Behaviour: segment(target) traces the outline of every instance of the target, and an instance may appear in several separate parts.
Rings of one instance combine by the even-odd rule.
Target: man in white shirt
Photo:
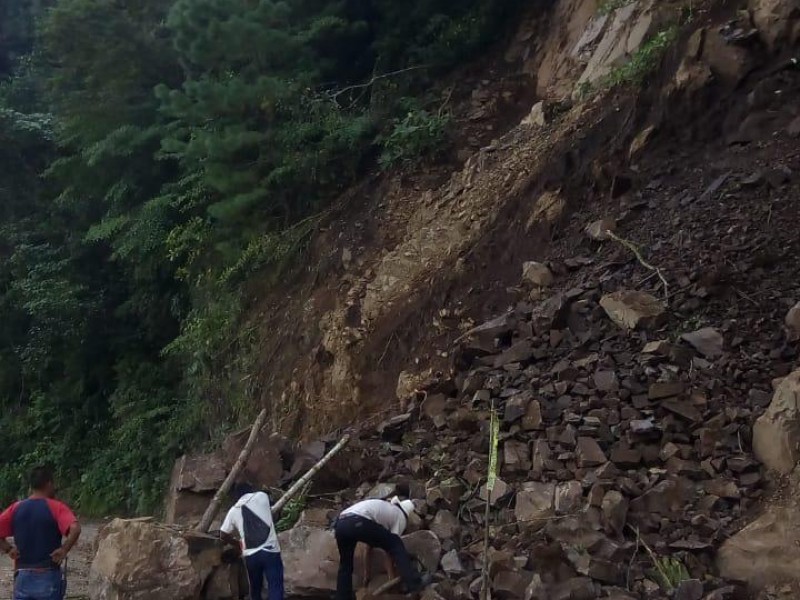
[[[272,517],[270,501],[267,493],[256,491],[251,485],[238,483],[234,485],[231,491],[235,504],[228,512],[220,531],[221,539],[234,545],[240,544],[250,583],[250,600],[261,600],[265,577],[267,582],[269,600],[284,600],[284,571],[279,544]],[[232,535],[235,531],[238,535],[238,540]]]
[[[337,582],[336,600],[352,600],[354,596],[352,579],[354,566],[354,554],[358,542],[384,550],[392,560],[387,564],[390,578],[394,576],[394,566],[399,572],[408,594],[418,591],[423,587],[423,581],[404,545],[401,537],[408,524],[408,515],[415,509],[412,500],[402,500],[394,496],[390,501],[376,499],[359,502],[341,513],[335,525],[335,535],[340,556],[340,563]]]

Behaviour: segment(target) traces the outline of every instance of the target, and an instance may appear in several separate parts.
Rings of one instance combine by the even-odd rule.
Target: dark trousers
[[[284,569],[281,554],[277,552],[271,552],[262,550],[250,556],[244,557],[247,570],[250,588],[250,600],[261,600],[265,577],[267,582],[269,600],[284,600]]]
[[[404,584],[408,592],[417,591],[420,587],[420,576],[407,551],[401,538],[375,522],[359,516],[347,516],[338,520],[335,526],[335,535],[340,556],[340,564],[338,573],[337,584],[336,600],[353,600],[353,585],[354,555],[357,543],[361,542],[373,547],[381,549],[389,554],[398,570]]]

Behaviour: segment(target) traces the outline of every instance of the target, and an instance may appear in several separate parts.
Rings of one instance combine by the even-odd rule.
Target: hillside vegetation
[[[368,170],[406,164],[437,153],[448,141],[448,110],[430,92],[436,80],[499,37],[518,10],[519,0],[411,0],[317,0],[236,2],[232,0],[153,1],[67,0],[22,3],[0,0],[0,427],[3,441],[0,499],[3,503],[24,489],[23,472],[42,461],[58,466],[66,492],[84,513],[139,512],[152,509],[159,501],[170,462],[189,445],[210,441],[252,409],[253,385],[247,375],[251,333],[240,320],[249,301],[243,289],[254,277],[275,283],[302,257],[302,251],[332,199]]]

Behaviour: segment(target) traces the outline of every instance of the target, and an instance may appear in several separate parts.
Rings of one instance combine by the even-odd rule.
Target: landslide
[[[636,2],[607,6],[588,0],[558,0],[527,15],[511,42],[460,73],[441,90],[457,117],[456,149],[449,161],[420,171],[375,175],[345,194],[311,245],[304,271],[279,292],[265,292],[255,285],[251,292],[258,299],[250,319],[260,333],[256,376],[263,404],[272,408],[273,425],[293,437],[305,439],[394,411],[421,376],[451,372],[453,358],[450,344],[473,324],[495,315],[515,302],[522,262],[545,259],[559,247],[586,244],[579,232],[596,212],[623,213],[622,222],[639,219],[632,238],[653,261],[675,262],[674,247],[643,236],[651,230],[682,236],[677,256],[686,257],[691,203],[671,200],[669,221],[648,214],[663,205],[652,197],[668,180],[697,187],[752,159],[752,147],[759,147],[794,114],[790,87],[782,89],[794,72],[776,67],[781,64],[781,21],[762,18],[765,30],[757,33],[746,3]],[[653,51],[651,40],[677,31],[677,39],[663,56]],[[638,88],[638,73],[627,73],[619,65],[643,61],[648,85]],[[721,260],[727,249],[712,241],[701,245],[713,260]],[[739,287],[733,292],[740,310],[747,299],[761,290]],[[682,288],[689,269],[666,271],[675,288]],[[736,207],[749,229],[756,206]],[[621,85],[608,92],[604,82],[622,76]],[[701,219],[697,226],[705,232],[718,229]],[[714,297],[684,314],[701,313]],[[781,107],[771,107],[767,101],[781,98]],[[539,113],[545,125],[530,124]]]

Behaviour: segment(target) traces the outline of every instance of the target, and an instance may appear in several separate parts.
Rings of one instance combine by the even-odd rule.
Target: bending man
[[[233,486],[231,493],[236,501],[228,513],[221,528],[221,536],[223,540],[234,545],[240,543],[249,579],[251,600],[261,600],[265,577],[267,582],[269,600],[284,600],[284,571],[279,544],[272,517],[270,501],[267,494],[256,490],[251,486],[239,483]],[[235,530],[239,535],[238,541],[232,535]]]
[[[353,586],[354,554],[358,542],[383,550],[391,558],[387,565],[390,579],[395,576],[395,567],[399,572],[407,593],[417,592],[424,587],[424,583],[412,561],[400,537],[408,526],[408,515],[415,509],[412,500],[400,500],[396,496],[389,501],[376,499],[359,502],[341,513],[335,525],[335,535],[340,556],[340,563],[337,582],[336,600],[353,600]]]
[[[0,515],[0,551],[10,556],[15,562],[14,600],[61,600],[66,594],[66,582],[59,567],[79,538],[81,527],[71,510],[63,503],[55,499],[55,487],[52,473],[48,468],[40,467],[33,470],[30,477],[31,494],[29,498],[15,503]],[[16,547],[12,546],[5,538],[13,536]]]

